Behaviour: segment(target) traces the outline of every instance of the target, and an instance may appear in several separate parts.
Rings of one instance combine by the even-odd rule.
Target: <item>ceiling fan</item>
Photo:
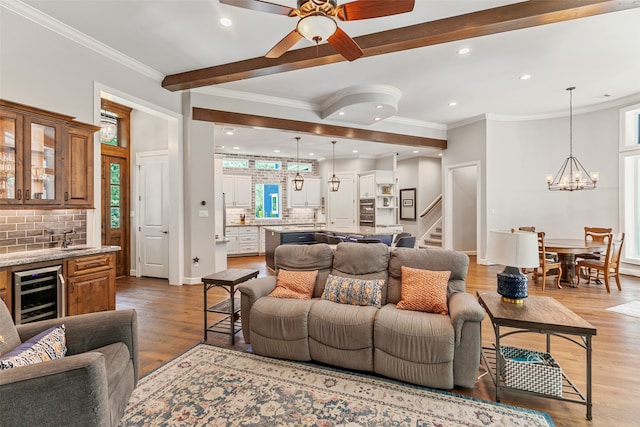
[[[339,53],[347,60],[352,61],[361,57],[364,53],[358,44],[346,33],[338,27],[336,20],[349,21],[381,17],[413,11],[415,0],[358,0],[339,5],[336,0],[297,0],[297,8],[293,8],[260,0],[220,0],[221,3],[257,11],[300,18],[295,28],[271,49],[265,56],[269,58],[278,58],[304,37],[317,44],[326,40]]]

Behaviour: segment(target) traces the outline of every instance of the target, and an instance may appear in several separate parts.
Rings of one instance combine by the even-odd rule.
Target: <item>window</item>
[[[256,160],[255,163],[255,169],[277,170],[281,170],[281,166],[280,162],[274,161],[260,161]]]
[[[312,171],[312,164],[310,163],[300,163],[298,164],[296,163],[291,162],[287,164],[287,168],[289,171],[310,172]]]
[[[622,212],[622,229],[625,233],[625,240],[623,248],[623,261],[633,263],[640,264],[640,104],[621,110],[620,120],[622,132],[620,136],[620,158],[622,187],[620,197],[620,212]]]
[[[223,164],[223,168],[227,168],[246,169],[249,167],[249,161],[246,159],[236,159],[226,158],[228,159],[223,159],[222,164]]]
[[[280,219],[280,184],[274,183],[261,183],[255,185],[255,219]]]

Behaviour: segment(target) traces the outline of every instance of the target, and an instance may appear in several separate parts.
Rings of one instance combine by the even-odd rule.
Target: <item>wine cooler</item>
[[[38,320],[50,319],[63,316],[64,314],[64,282],[62,278],[62,265],[16,272],[13,273],[14,295],[14,320],[15,324],[23,324]]]

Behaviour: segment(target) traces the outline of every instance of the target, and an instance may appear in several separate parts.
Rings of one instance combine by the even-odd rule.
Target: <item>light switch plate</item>
[[[209,211],[207,210],[199,210],[199,217],[209,217]]]

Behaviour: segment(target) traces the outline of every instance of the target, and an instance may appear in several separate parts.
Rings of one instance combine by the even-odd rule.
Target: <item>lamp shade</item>
[[[537,233],[519,231],[513,230],[490,230],[486,257],[487,261],[507,266],[521,268],[533,268],[539,266],[539,257],[538,252]]]

